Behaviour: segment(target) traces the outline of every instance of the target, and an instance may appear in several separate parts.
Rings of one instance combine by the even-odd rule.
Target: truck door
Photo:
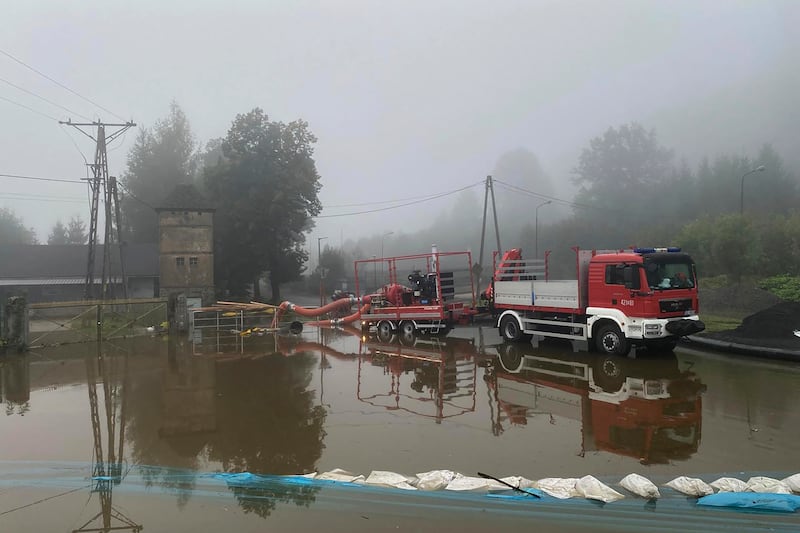
[[[604,304],[609,307],[619,309],[629,316],[640,316],[643,311],[643,302],[635,296],[640,288],[640,271],[637,264],[607,264],[605,270],[605,276],[606,292],[609,301]]]

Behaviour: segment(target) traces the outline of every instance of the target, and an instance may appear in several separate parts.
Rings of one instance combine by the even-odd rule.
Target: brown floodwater
[[[193,342],[158,336],[54,347],[0,360],[0,531],[67,531],[86,530],[201,531],[326,530],[347,531],[460,529],[468,532],[536,526],[540,531],[741,530],[800,530],[797,516],[699,510],[684,498],[668,499],[650,507],[632,498],[602,506],[582,501],[532,503],[473,494],[401,493],[397,490],[283,481],[276,477],[341,469],[367,476],[373,471],[391,471],[409,475],[443,468],[471,476],[578,477],[590,474],[612,485],[633,471],[661,484],[683,474],[711,481],[726,474],[745,480],[752,475],[783,477],[800,471],[800,411],[796,406],[800,369],[796,364],[765,361],[679,348],[674,354],[641,354],[635,359],[572,352],[569,344],[505,345],[491,328],[458,328],[445,338],[363,338],[358,330],[307,329],[300,335],[243,335],[207,331]],[[232,475],[244,472],[258,475],[248,479]]]

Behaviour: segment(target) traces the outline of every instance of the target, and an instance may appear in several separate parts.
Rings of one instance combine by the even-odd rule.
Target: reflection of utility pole
[[[100,298],[105,299],[109,296],[107,274],[110,276],[110,246],[113,239],[112,228],[116,222],[120,259],[120,264],[124,263],[121,250],[122,243],[119,237],[120,225],[118,200],[115,177],[109,178],[107,160],[107,144],[113,141],[130,128],[136,126],[134,122],[129,122],[116,124],[99,122],[83,123],[74,123],[70,121],[62,121],[58,123],[73,126],[96,143],[95,160],[90,166],[94,175],[88,180],[91,192],[88,262],[86,273],[84,298],[89,299],[94,298],[94,268],[97,240],[98,212],[101,188],[102,188],[105,208],[104,255],[103,260]],[[82,129],[82,127],[97,127],[96,137]],[[105,131],[105,127],[114,127],[119,129],[107,136]],[[112,211],[112,203],[117,220],[113,222]],[[124,269],[122,283],[125,287]]]
[[[89,396],[95,459],[92,472],[93,487],[90,491],[98,493],[101,507],[100,511],[72,533],[93,532],[129,531],[137,533],[142,531],[143,526],[135,523],[113,506],[112,501],[113,487],[121,482],[123,476],[122,471],[124,432],[126,409],[128,357],[124,357],[122,394],[112,376],[113,360],[106,359],[101,352],[101,345],[98,341],[96,357],[86,356],[87,386]],[[106,459],[103,453],[102,432],[96,383],[97,379],[95,366],[99,368],[103,385],[107,443],[108,454]],[[115,453],[117,401],[120,397],[118,449]],[[102,525],[94,523],[102,517]]]

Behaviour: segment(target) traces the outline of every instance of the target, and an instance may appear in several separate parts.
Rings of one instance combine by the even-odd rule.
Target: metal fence
[[[36,303],[28,305],[28,347],[39,347],[84,342],[92,342],[100,339],[111,339],[153,334],[165,330],[167,326],[167,299],[128,299],[111,301],[93,300],[66,302]]]

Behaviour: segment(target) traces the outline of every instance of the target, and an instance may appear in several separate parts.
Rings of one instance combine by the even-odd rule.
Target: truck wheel
[[[597,348],[600,352],[608,354],[626,355],[630,350],[630,343],[625,337],[617,325],[610,323],[600,327],[599,331],[595,338]]]
[[[523,338],[523,333],[515,317],[508,315],[501,319],[500,326],[501,335],[506,341],[513,342],[520,342]]]
[[[621,390],[626,378],[625,368],[626,362],[623,358],[609,357],[603,357],[596,361],[593,374],[594,381],[604,392],[615,393]]]
[[[414,336],[416,333],[416,327],[412,321],[403,321],[400,325],[400,331],[402,335],[407,336]]]
[[[388,342],[391,338],[393,331],[392,325],[390,321],[383,320],[378,323],[376,328],[377,330],[377,338],[383,342]]]

